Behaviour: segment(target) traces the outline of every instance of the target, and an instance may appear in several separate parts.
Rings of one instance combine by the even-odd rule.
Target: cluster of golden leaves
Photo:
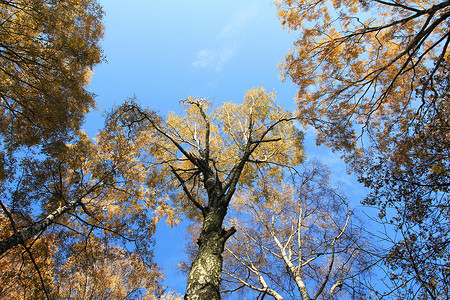
[[[81,124],[85,115],[94,105],[93,95],[85,90],[92,73],[92,67],[100,62],[102,58],[99,42],[103,35],[102,10],[96,1],[62,1],[20,0],[18,1],[2,1],[0,5],[0,38],[2,46],[0,52],[0,85],[1,91],[0,112],[2,117],[0,121],[0,132],[5,147],[9,150],[13,150],[23,145],[30,146],[40,143],[47,144],[52,141],[64,139],[72,129],[77,129]]]
[[[87,240],[76,241],[71,235],[54,232],[45,234],[39,239],[35,241],[29,253],[25,253],[19,248],[14,248],[0,260],[0,265],[2,269],[0,295],[1,299],[53,299],[58,298],[69,299],[124,299],[129,296],[138,299],[155,299],[151,297],[162,293],[157,284],[161,279],[162,275],[155,265],[149,265],[145,263],[135,254],[127,252],[121,248],[110,245],[105,248],[105,243],[94,237]],[[58,239],[68,239],[70,243],[62,242]]]
[[[26,300],[37,297],[63,297],[68,296],[84,300],[88,295],[100,299],[120,298],[128,294],[145,297],[161,292],[158,284],[162,278],[162,274],[152,261],[152,236],[156,228],[151,216],[154,208],[152,194],[143,187],[147,175],[135,161],[133,148],[128,153],[123,149],[117,152],[111,150],[111,145],[99,137],[95,144],[84,132],[78,132],[78,139],[58,153],[56,158],[44,160],[27,161],[20,184],[12,180],[11,185],[16,184],[18,192],[14,193],[6,207],[8,218],[3,217],[2,240],[32,225],[75,199],[81,198],[72,208],[58,217],[53,226],[46,228],[37,236],[25,240],[22,247],[11,248],[0,260],[12,272],[5,272],[1,282],[11,282],[11,288],[5,285],[4,295],[14,295],[13,290]],[[12,193],[8,187],[2,194],[6,197]],[[27,276],[33,279],[26,281]]]
[[[359,1],[355,0],[343,1],[327,1],[286,0],[276,2],[279,17],[285,27],[299,34],[299,38],[281,66],[285,76],[294,81],[299,87],[297,98],[299,118],[306,124],[313,124],[318,131],[319,140],[339,150],[353,150],[356,146],[356,140],[362,129],[367,131],[390,122],[407,122],[414,116],[414,107],[410,108],[410,104],[414,101],[415,90],[419,87],[421,80],[430,81],[442,61],[448,60],[448,46],[449,40],[447,19],[450,15],[450,3],[446,1],[440,2],[436,0],[420,1]]]

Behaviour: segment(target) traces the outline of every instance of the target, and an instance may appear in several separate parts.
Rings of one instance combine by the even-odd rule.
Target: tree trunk
[[[26,229],[15,233],[9,237],[1,241],[0,242],[0,255],[1,255],[10,249],[20,244],[24,243],[29,239],[33,237],[43,231],[54,222],[56,218],[73,208],[77,203],[71,203],[59,208],[40,221],[32,225]]]
[[[69,211],[72,210],[80,204],[83,198],[95,189],[98,185],[97,183],[94,187],[69,202],[65,205],[60,207],[38,222],[31,225],[26,229],[19,232],[16,232],[9,237],[1,241],[0,242],[0,255],[4,254],[8,250],[18,245],[25,243],[29,239],[35,236],[48,228],[59,217]]]
[[[198,240],[199,249],[196,257],[190,269],[185,297],[186,300],[215,300],[220,299],[220,285],[223,259],[222,254],[224,250],[224,246],[227,239],[235,232],[234,227],[228,230],[222,229],[223,220],[227,211],[227,203],[223,200],[214,208],[208,209],[204,215],[203,227]]]

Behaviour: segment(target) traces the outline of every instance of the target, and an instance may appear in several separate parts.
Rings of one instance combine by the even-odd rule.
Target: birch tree
[[[263,169],[269,179],[280,180],[284,175],[282,165],[297,165],[303,161],[301,134],[294,128],[292,115],[275,103],[275,96],[261,88],[248,91],[242,104],[225,103],[214,110],[206,100],[189,97],[181,102],[184,108],[184,113],[179,115],[171,113],[165,120],[152,112],[141,108],[133,102],[128,102],[118,108],[110,117],[110,122],[117,132],[128,132],[135,142],[141,145],[142,161],[147,160],[149,166],[155,166],[159,170],[157,175],[149,180],[160,183],[159,189],[167,194],[168,202],[160,204],[160,212],[174,204],[179,214],[183,214],[201,224],[201,231],[197,241],[198,249],[189,272],[185,299],[220,299],[220,286],[225,243],[237,230],[233,227],[224,228],[224,221],[229,207],[237,190],[254,186],[257,173]]]
[[[318,162],[312,162],[296,168],[291,177],[282,185],[273,184],[261,174],[257,189],[243,190],[237,195],[233,207],[237,212],[230,222],[236,227],[237,232],[226,246],[225,273],[223,288],[233,295],[239,291],[252,298],[263,299],[266,295],[276,299],[353,299],[368,298],[371,292],[364,285],[364,278],[369,277],[371,267],[375,259],[369,255],[369,241],[361,223],[350,209],[347,201],[338,190],[330,187],[329,178],[329,170]]]

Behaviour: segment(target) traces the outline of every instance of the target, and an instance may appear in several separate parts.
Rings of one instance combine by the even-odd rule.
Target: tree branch
[[[0,255],[1,255],[10,249],[20,244],[24,244],[28,239],[43,231],[53,224],[56,219],[65,213],[73,209],[78,206],[82,199],[102,186],[104,180],[109,176],[109,171],[102,179],[90,188],[63,206],[61,206],[46,217],[38,222],[32,225],[26,229],[15,233],[0,242]]]
[[[204,216],[206,212],[204,207],[198,202],[195,199],[191,194],[187,187],[186,188],[185,182],[181,177],[176,171],[173,167],[174,166],[169,165],[170,168],[172,172],[180,183],[183,189],[183,190],[190,201],[201,211]]]

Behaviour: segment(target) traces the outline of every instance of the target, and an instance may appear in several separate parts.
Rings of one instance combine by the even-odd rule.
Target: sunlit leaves
[[[1,20],[0,33],[1,46],[0,51],[0,84],[1,108],[0,133],[9,151],[23,145],[30,146],[40,143],[46,144],[66,139],[71,130],[79,128],[85,115],[94,105],[93,95],[85,90],[92,73],[92,67],[101,61],[101,52],[99,42],[103,35],[102,16],[103,12],[95,0],[63,2],[32,0],[34,1],[3,1],[0,5],[0,16]]]
[[[397,122],[401,121],[405,113],[397,109],[409,105],[421,78],[428,79],[433,70],[447,55],[448,34],[446,20],[449,15],[447,2],[428,1],[419,3],[408,1],[404,3],[376,1],[372,2],[352,1],[277,1],[280,17],[285,27],[298,31],[299,37],[294,48],[281,66],[285,75],[299,85],[298,101],[300,118],[307,124],[314,124],[319,130],[320,142],[330,142],[332,146],[338,149],[353,149],[356,145],[350,141],[358,137],[352,132],[360,127],[353,124],[367,125],[369,118],[371,123],[382,121],[382,116],[388,114]],[[373,15],[381,15],[381,18],[372,18]]]
[[[154,265],[148,265],[140,259],[139,255],[127,252],[122,249],[112,246],[107,249],[101,244],[89,245],[89,251],[84,251],[79,255],[71,257],[58,269],[57,280],[55,284],[58,296],[62,298],[83,299],[89,298],[102,299],[124,299],[132,297],[134,299],[152,299],[152,295],[159,294],[162,292],[157,283],[161,278],[161,274]],[[79,246],[83,247],[86,245],[74,245],[75,247]]]
[[[93,236],[89,239],[76,240],[71,234],[54,232],[50,234],[46,234],[34,242],[29,252],[25,252],[22,248],[18,247],[7,253],[0,261],[2,269],[0,295],[1,299],[53,299],[57,298],[86,299],[116,299],[130,297],[134,299],[154,299],[162,292],[158,283],[161,279],[161,274],[154,264],[147,261],[135,253],[131,253],[121,248],[100,240]]]
[[[102,152],[109,148],[106,141],[100,138],[96,144],[83,133],[79,133],[79,138],[66,147],[64,151],[60,151],[57,158],[42,161],[29,159],[24,166],[21,179],[4,192],[5,196],[13,195],[2,201],[3,211],[7,217],[3,217],[5,233],[3,239],[32,227],[62,208],[69,207],[41,232],[20,243],[29,248],[37,263],[44,258],[51,262],[41,265],[34,264],[26,257],[32,257],[20,246],[10,249],[1,261],[13,267],[18,264],[36,277],[39,272],[44,273],[67,265],[82,264],[81,257],[88,257],[90,261],[78,267],[85,271],[92,267],[91,274],[84,273],[79,278],[72,274],[60,274],[59,282],[65,282],[64,293],[75,293],[75,289],[80,289],[79,280],[90,278],[91,282],[104,282],[98,277],[106,276],[101,272],[114,272],[117,280],[132,280],[131,272],[138,272],[142,265],[142,271],[133,283],[143,295],[159,288],[158,283],[160,275],[152,261],[152,236],[156,228],[152,213],[156,205],[155,195],[143,186],[147,178],[133,158],[134,156],[124,151],[121,155],[112,151]],[[104,262],[100,255],[107,255],[114,249],[123,255],[116,260],[133,258],[137,265],[128,266],[126,271],[108,269],[114,259],[110,257],[111,263]],[[46,279],[36,279],[36,289],[42,293],[46,288],[48,293],[63,293],[63,291],[51,291],[54,278]],[[135,288],[128,287],[123,283],[111,281],[106,289],[119,289],[126,294]],[[88,287],[89,293],[100,293],[103,287],[97,283]],[[25,291],[26,284],[17,277],[22,273],[17,273],[9,279],[21,281],[19,291]],[[46,251],[42,245],[51,238],[54,251]],[[147,286],[142,286],[144,278],[148,278]],[[104,251],[94,252],[103,247]],[[27,258],[20,262],[20,257]]]

